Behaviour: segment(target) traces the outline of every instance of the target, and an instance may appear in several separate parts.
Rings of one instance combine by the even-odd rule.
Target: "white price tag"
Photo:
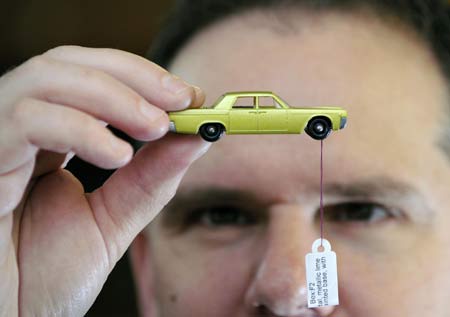
[[[321,245],[321,239],[317,239],[312,246],[312,253],[308,253],[305,257],[306,267],[306,276],[308,296],[308,307],[310,308],[326,306],[334,306],[339,304],[338,289],[337,268],[336,253],[331,250],[331,246],[328,240],[322,239],[324,251],[320,252],[318,249]]]

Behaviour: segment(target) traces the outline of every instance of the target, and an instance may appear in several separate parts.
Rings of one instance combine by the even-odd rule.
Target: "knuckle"
[[[87,67],[83,67],[80,71],[80,76],[82,80],[90,81],[92,84],[96,85],[100,85],[106,76],[105,74],[104,74],[100,71],[93,68]]]
[[[77,53],[81,48],[80,46],[68,45],[62,45],[64,46],[59,46],[48,50],[48,51],[43,54],[44,58],[51,59],[61,60],[67,55],[73,55]],[[81,80],[93,80],[97,79],[102,76],[103,72],[92,67],[84,66],[79,65],[79,67],[77,67],[77,71],[76,75],[79,75],[81,78]]]
[[[63,46],[58,46],[50,49],[46,51],[43,55],[43,56],[54,57],[58,57],[63,56],[72,51],[76,49],[79,46],[69,45],[61,45]]]
[[[54,47],[48,50],[43,54],[41,55],[46,56],[52,57],[55,56],[60,56],[65,54],[70,48],[71,47],[67,45],[64,45],[60,46]]]
[[[88,136],[89,134],[97,129],[97,124],[95,120],[89,115],[85,113],[79,113],[77,125],[80,127],[83,127],[82,131],[85,131]]]
[[[43,54],[41,55],[51,58],[61,58],[67,55],[72,54],[76,54],[81,48],[81,46],[73,45],[62,45],[60,46],[54,47],[48,50]]]
[[[20,99],[13,105],[12,110],[11,119],[15,126],[21,127],[27,119],[32,108],[33,101],[29,98],[23,98],[21,99]]]
[[[40,72],[44,70],[50,66],[50,60],[46,57],[43,55],[38,55],[33,57],[24,63],[23,67],[27,72],[36,73]]]
[[[119,50],[112,48],[99,48],[97,49],[93,49],[95,50],[99,50],[97,51],[101,52],[111,55],[117,55],[119,51]]]
[[[101,127],[99,123],[94,118],[89,115],[84,113],[80,113],[79,115],[76,123],[78,127],[76,130],[80,131],[80,137],[81,137],[86,140],[91,140],[93,136],[97,135],[102,132],[103,127]]]

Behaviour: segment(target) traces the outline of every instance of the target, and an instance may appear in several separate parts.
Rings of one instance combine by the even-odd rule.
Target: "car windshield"
[[[206,105],[202,108],[213,108],[218,104],[225,98],[226,94],[224,94],[220,96],[211,106],[206,106]]]

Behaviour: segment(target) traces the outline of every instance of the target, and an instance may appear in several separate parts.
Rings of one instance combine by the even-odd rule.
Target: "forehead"
[[[349,180],[389,173],[408,179],[414,173],[422,177],[431,173],[427,161],[435,160],[434,166],[446,167],[445,159],[435,144],[446,98],[445,82],[429,49],[409,30],[364,14],[345,15],[331,12],[316,14],[301,12],[286,13],[283,21],[263,11],[251,12],[222,21],[197,35],[180,53],[172,65],[171,70],[187,80],[202,87],[207,95],[207,103],[211,103],[224,92],[244,90],[272,90],[293,106],[310,106],[331,105],[342,106],[348,110],[349,126],[342,131],[336,132],[325,142],[326,158],[332,171],[330,178]],[[228,186],[232,183],[246,186],[277,181],[291,187],[288,181],[296,182],[295,186],[312,182],[318,174],[309,172],[318,159],[318,143],[305,136],[229,136],[214,145],[205,157],[193,166],[182,184],[213,182]]]

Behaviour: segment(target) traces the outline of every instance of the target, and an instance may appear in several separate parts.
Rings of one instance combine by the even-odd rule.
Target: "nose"
[[[272,316],[307,317],[328,316],[334,311],[334,307],[324,307],[313,309],[307,308],[307,295],[305,271],[305,255],[309,252],[312,242],[318,237],[312,221],[307,219],[305,214],[298,205],[278,205],[271,208],[270,213],[270,219],[267,230],[265,243],[265,251],[254,270],[254,274],[247,291],[245,300],[246,306],[253,316]]]

